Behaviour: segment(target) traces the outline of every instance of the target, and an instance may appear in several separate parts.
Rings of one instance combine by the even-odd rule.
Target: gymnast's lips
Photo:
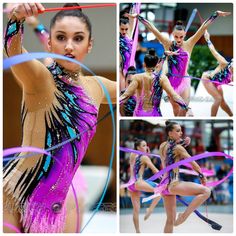
[[[76,57],[74,55],[70,54],[66,54],[63,56],[67,56],[66,57],[74,59]]]

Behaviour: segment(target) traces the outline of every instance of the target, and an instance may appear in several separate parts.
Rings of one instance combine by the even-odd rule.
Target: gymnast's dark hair
[[[167,136],[169,132],[173,130],[175,125],[179,125],[178,124],[177,122],[166,121],[165,123],[166,127],[165,129],[166,131]]]
[[[119,22],[120,26],[122,24],[128,24],[129,22],[129,18],[125,17],[121,17],[120,20],[120,24]]]
[[[141,142],[145,140],[142,139],[134,138],[134,149],[137,150],[137,147],[140,146]]]
[[[151,50],[150,48],[144,58],[144,62],[145,62],[147,68],[150,68],[155,67],[159,60],[158,55],[157,57],[155,49],[151,48]]]
[[[174,30],[176,30],[180,31],[185,30],[185,26],[184,26],[182,21],[177,21],[174,27]]]
[[[89,32],[89,40],[91,39],[92,31],[92,26],[90,21],[87,15],[84,14],[81,9],[75,9],[71,10],[63,10],[58,12],[52,19],[50,23],[50,30],[55,25],[56,21],[61,19],[67,16],[71,16],[79,18],[86,26]],[[67,3],[62,7],[68,7],[81,6],[78,3]]]
[[[129,75],[135,75],[137,72],[135,67],[134,66],[130,66],[127,71],[126,75],[125,76],[125,80],[128,76]]]

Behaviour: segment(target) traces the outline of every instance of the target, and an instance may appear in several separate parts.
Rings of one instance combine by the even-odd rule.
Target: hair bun
[[[166,126],[168,126],[171,122],[167,120],[165,123]]]
[[[176,25],[183,26],[183,21],[180,21],[180,20],[176,22]]]
[[[66,7],[64,8],[69,7],[79,7],[81,6],[77,3],[66,3],[66,5],[65,3],[63,7]],[[73,10],[77,10],[82,12],[82,9],[80,8],[76,9]]]
[[[134,142],[137,142],[139,139],[135,137],[134,140]]]
[[[148,54],[152,56],[156,56],[156,52],[154,48],[152,48],[148,50]]]

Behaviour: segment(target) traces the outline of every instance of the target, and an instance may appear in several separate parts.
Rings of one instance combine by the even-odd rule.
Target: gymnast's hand
[[[219,16],[223,16],[223,17],[227,16],[231,14],[231,12],[230,12],[216,11],[218,15]]]
[[[204,34],[204,37],[206,41],[209,41],[210,39],[210,35],[207,30],[206,30]]]
[[[179,49],[175,51],[167,51],[169,50],[165,51],[165,55],[168,56],[179,55]]]
[[[42,4],[38,3],[21,3],[19,4],[15,4],[10,13],[10,17],[13,18],[14,16],[17,20],[21,20],[31,16],[37,16],[39,13],[44,11],[45,9]]]
[[[200,179],[201,184],[205,186],[207,182],[207,180],[205,176],[202,176],[204,177]]]
[[[193,113],[191,109],[189,108],[187,112],[186,111],[186,116],[189,117],[193,117]]]
[[[129,18],[133,18],[133,19],[137,17],[139,15],[136,13],[133,14],[125,13],[124,16]]]

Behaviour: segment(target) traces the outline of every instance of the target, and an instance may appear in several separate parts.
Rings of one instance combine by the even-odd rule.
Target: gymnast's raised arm
[[[23,24],[25,18],[31,16],[37,16],[40,11],[44,11],[44,7],[39,3],[24,3],[26,4],[20,3],[22,4],[16,4],[9,15],[9,19],[4,39],[4,47],[6,56],[11,57],[20,54],[27,53],[27,51],[23,48],[22,44]],[[47,88],[52,88],[53,81],[51,73],[47,69],[40,61],[36,60],[33,60],[16,65],[11,68],[13,73],[16,78],[22,85],[24,92],[31,94],[35,94],[43,91]]]
[[[207,30],[206,32],[205,30],[204,37],[208,45],[209,49],[210,50],[212,54],[218,62],[220,65],[220,66],[224,67],[227,66],[228,63],[224,57],[219,54],[212,43],[210,39],[210,35]]]
[[[203,22],[201,26],[194,35],[187,40],[187,42],[191,47],[195,47],[194,46],[202,36],[207,28],[208,28],[218,16],[227,16],[231,14],[230,12],[217,11],[213,13],[208,19]]]

